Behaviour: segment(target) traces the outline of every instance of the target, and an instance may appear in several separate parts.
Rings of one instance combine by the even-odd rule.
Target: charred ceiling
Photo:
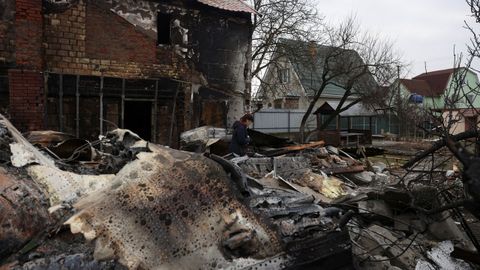
[[[44,8],[47,13],[62,12],[68,9],[77,4],[78,4],[79,0],[43,0]]]

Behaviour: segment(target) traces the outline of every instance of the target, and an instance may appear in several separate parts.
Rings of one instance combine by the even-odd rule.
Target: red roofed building
[[[474,111],[480,111],[480,99],[477,95],[479,84],[479,80],[477,74],[469,69],[461,68],[455,69],[448,69],[429,72],[418,75],[410,79],[401,79],[396,81],[392,86],[394,91],[399,91],[401,97],[407,99],[428,111],[432,111],[442,113],[443,118],[447,121],[453,120],[456,124],[451,127],[451,132],[455,134],[474,128],[478,120],[478,113],[471,113]]]

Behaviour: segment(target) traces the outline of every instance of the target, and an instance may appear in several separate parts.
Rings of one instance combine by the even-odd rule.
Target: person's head
[[[253,115],[252,115],[248,113],[246,114],[240,118],[240,120],[243,124],[247,126],[251,125],[254,121],[254,119]]]

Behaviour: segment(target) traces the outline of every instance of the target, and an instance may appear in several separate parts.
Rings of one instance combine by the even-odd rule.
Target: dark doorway
[[[125,101],[124,118],[124,127],[132,131],[137,134],[145,140],[151,141],[152,125],[152,102],[148,101]]]

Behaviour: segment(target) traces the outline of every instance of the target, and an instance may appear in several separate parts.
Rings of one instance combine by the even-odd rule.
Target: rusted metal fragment
[[[44,195],[25,173],[9,173],[1,167],[0,172],[0,259],[17,251],[31,239],[36,235],[46,229],[52,221],[47,210],[48,206]]]
[[[56,144],[49,147],[50,153],[56,157],[64,162],[79,161],[91,161],[93,157],[92,154],[92,148],[89,142],[82,139],[78,139],[69,139]]]
[[[25,134],[26,139],[31,143],[35,145],[39,145],[43,147],[47,147],[52,146],[64,141],[75,138],[74,136],[66,133],[55,131],[49,130],[45,130],[47,131],[31,131]]]
[[[282,253],[282,249],[277,235],[245,206],[238,199],[233,183],[222,168],[213,161],[198,155],[158,147],[153,153],[152,175],[148,177],[136,177],[130,173],[142,171],[142,161],[132,163],[119,173],[118,183],[114,184],[101,192],[80,200],[75,206],[80,212],[66,222],[74,233],[81,233],[89,240],[95,239],[96,243],[95,257],[99,259],[118,257],[122,263],[130,268],[165,269],[220,269],[228,267],[246,267],[255,264],[259,261]],[[282,260],[277,259],[274,264],[280,264]]]

